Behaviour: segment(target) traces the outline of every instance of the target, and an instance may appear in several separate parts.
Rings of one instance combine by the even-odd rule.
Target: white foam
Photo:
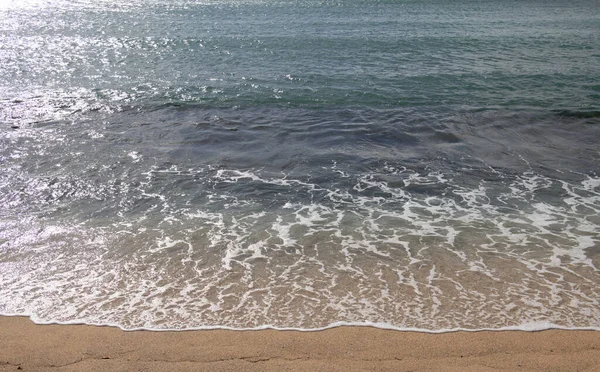
[[[241,328],[225,326],[204,326],[188,328],[150,328],[146,327],[126,328],[118,324],[112,323],[89,323],[75,320],[67,322],[49,321],[42,320],[32,315],[22,314],[0,313],[0,316],[27,317],[35,324],[42,325],[80,325],[105,326],[118,328],[124,331],[144,331],[167,332],[211,330],[250,331],[272,330],[283,331],[316,332],[341,327],[367,327],[404,332],[413,332],[434,334],[438,334],[458,332],[482,332],[489,331],[494,332],[513,331],[536,332],[550,330],[585,331],[600,331],[600,327],[567,327],[547,322],[528,322],[516,326],[473,328],[461,328],[432,329],[408,327],[398,327],[386,323],[370,322],[348,322],[342,321],[334,322],[323,327],[311,328],[285,327],[279,327],[271,325],[263,325],[255,327],[241,327]]]
[[[428,332],[493,330],[592,329],[600,323],[597,272],[585,251],[598,243],[597,227],[578,208],[585,206],[591,212],[599,209],[594,180],[559,184],[568,196],[553,204],[536,198],[536,193],[554,185],[552,180],[532,173],[521,175],[498,196],[492,186],[483,183],[470,189],[439,173],[413,174],[402,168],[397,173],[414,186],[434,186],[443,193],[424,195],[392,187],[377,174],[359,176],[347,189],[336,185],[328,189],[318,184],[253,171],[182,169],[172,167],[165,169],[153,168],[145,174],[145,181],[135,188],[135,195],[151,202],[146,214],[133,219],[124,215],[101,227],[40,225],[37,219],[28,219],[30,225],[5,225],[3,246],[20,246],[16,254],[37,253],[37,262],[1,263],[4,277],[0,279],[0,310],[13,315],[33,314],[36,321],[117,325],[125,329],[272,329],[318,330],[343,325],[371,326],[391,329]],[[169,194],[153,187],[158,174],[179,177],[206,177],[206,173],[213,175],[207,181],[219,186],[255,182],[291,188],[315,197],[287,202],[272,210],[256,210],[257,203],[209,187],[205,205],[181,205]],[[153,216],[160,209],[159,220]]]
[[[132,151],[127,154],[130,158],[132,158],[134,163],[138,163],[141,161],[142,157],[142,156],[139,152],[133,151]]]

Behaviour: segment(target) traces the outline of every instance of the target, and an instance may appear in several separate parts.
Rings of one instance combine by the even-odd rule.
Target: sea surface
[[[30,316],[36,322],[111,324],[125,329],[270,328],[316,329],[347,324],[439,332],[444,330],[575,328],[600,328],[600,8],[597,1],[343,0],[214,0],[0,0],[0,314]]]

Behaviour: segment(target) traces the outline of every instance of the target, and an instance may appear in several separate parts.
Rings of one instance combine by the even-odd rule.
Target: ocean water
[[[596,1],[347,0],[343,1],[221,0],[217,1],[165,0],[0,1],[0,314],[30,316],[37,322],[112,324],[126,329],[267,328],[317,329],[344,323],[438,332],[453,329],[600,328],[600,9]]]

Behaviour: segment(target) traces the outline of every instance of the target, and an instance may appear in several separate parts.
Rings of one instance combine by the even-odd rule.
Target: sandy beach
[[[0,317],[0,371],[26,370],[33,371],[168,371],[307,370],[345,371],[349,370],[482,371],[504,370],[525,371],[600,371],[600,332],[554,330],[534,332],[505,331],[497,332],[458,332],[439,334],[391,331],[367,327],[341,327],[317,332],[271,331],[206,331],[160,332],[138,331],[126,332],[110,327],[50,325],[36,325],[25,317]]]

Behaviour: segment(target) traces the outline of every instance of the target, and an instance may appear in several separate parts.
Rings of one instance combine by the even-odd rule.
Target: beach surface
[[[490,371],[497,370],[534,371],[600,371],[600,332],[552,330],[533,332],[509,331],[456,332],[437,334],[393,331],[367,327],[339,327],[323,331],[309,332],[265,330],[261,331],[235,331],[219,330],[168,332],[136,331],[125,332],[117,328],[80,325],[36,325],[25,317],[0,317],[0,371],[26,370],[33,371],[187,371],[218,370],[222,371],[245,370],[325,370],[329,371],[370,370]]]

